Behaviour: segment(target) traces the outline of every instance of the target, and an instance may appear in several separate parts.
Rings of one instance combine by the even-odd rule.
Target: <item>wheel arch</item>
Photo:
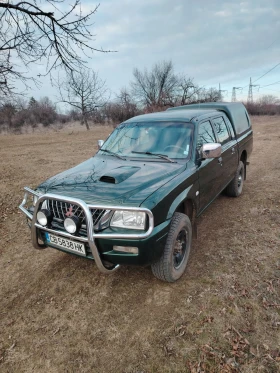
[[[193,215],[196,216],[197,207],[197,200],[195,192],[196,189],[194,185],[192,185],[185,189],[179,194],[177,196],[174,200],[172,204],[171,204],[167,215],[167,219],[171,219],[175,212],[181,212],[189,216],[189,217],[192,222]]]
[[[189,217],[192,223],[195,219],[196,215],[196,207],[194,202],[191,198],[187,198],[181,202],[176,209],[175,212],[179,212],[183,213]]]
[[[176,212],[180,212],[186,214],[189,218],[191,222],[193,229],[193,234],[194,238],[197,238],[197,228],[196,219],[198,207],[197,202],[196,196],[194,190],[193,185],[192,185],[179,194],[175,199],[171,205],[167,216],[168,219],[171,219],[175,213]]]

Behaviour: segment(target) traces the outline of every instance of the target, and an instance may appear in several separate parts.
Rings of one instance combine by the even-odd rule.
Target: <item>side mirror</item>
[[[205,143],[207,144],[203,144],[200,150],[200,153],[201,159],[205,159],[218,158],[221,156],[222,149],[221,144],[217,143]]]
[[[102,145],[103,147],[104,141],[104,140],[98,140],[98,149],[101,149]]]

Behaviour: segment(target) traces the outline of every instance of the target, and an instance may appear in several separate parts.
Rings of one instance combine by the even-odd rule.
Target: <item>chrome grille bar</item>
[[[61,222],[65,220],[67,211],[68,211],[71,206],[72,206],[72,213],[81,219],[81,221],[82,225],[86,225],[85,216],[83,209],[82,209],[78,206],[74,204],[58,200],[47,200],[47,205],[49,209],[50,209],[54,216],[54,219]],[[94,226],[96,224],[97,224],[100,219],[104,213],[106,209],[98,209],[92,208],[90,209],[92,216]]]
[[[105,210],[101,210],[97,217],[93,222],[94,225],[96,225],[102,216],[104,214]],[[91,209],[93,218],[94,220],[94,216],[96,212],[96,211],[100,211],[99,210],[95,210],[93,213],[93,209],[92,211]]]
[[[60,217],[58,205],[58,201],[55,201],[56,208],[58,216],[59,219]]]
[[[63,203],[60,204],[60,206],[63,219],[64,218],[63,205]]]

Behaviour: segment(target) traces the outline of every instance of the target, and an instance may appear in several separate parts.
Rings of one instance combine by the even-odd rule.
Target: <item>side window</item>
[[[226,116],[224,119],[226,123],[228,128],[229,128],[231,135],[231,136],[234,140],[235,136],[235,135],[232,124],[228,118]]]
[[[230,137],[227,127],[223,118],[221,117],[220,117],[212,120],[213,123],[215,127],[218,137],[219,141],[221,144],[222,145],[229,141]]]
[[[215,135],[211,124],[210,121],[207,121],[200,124],[199,127],[198,135],[197,148],[199,150],[203,144],[208,143],[215,143],[216,141]]]

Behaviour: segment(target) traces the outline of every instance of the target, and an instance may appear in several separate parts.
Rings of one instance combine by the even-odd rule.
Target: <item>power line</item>
[[[279,63],[275,65],[275,66],[260,77],[257,79],[252,82],[254,83],[266,75],[273,70],[278,66],[280,65],[280,61]]]
[[[275,90],[271,89],[266,89],[274,92],[280,93],[280,91]]]
[[[278,84],[280,83],[280,81],[278,81],[264,86],[259,87],[262,88],[273,85]]]
[[[269,49],[279,38],[278,38],[274,40],[268,47],[263,50],[265,50]]]
[[[271,69],[260,77],[254,81],[253,82],[253,83],[257,81],[267,74],[271,71],[275,69],[279,64],[280,66],[280,63],[279,63]],[[265,50],[269,49],[278,39],[279,41],[279,38],[276,38],[268,47],[263,50]],[[243,87],[244,88],[248,87],[249,86],[250,88],[251,81],[251,77],[250,80],[250,84]]]
[[[273,70],[278,66],[280,65],[280,62],[277,64],[271,69],[261,76],[252,82],[253,83],[254,83],[266,75]],[[250,85],[250,84],[243,87],[244,88],[249,87]]]

